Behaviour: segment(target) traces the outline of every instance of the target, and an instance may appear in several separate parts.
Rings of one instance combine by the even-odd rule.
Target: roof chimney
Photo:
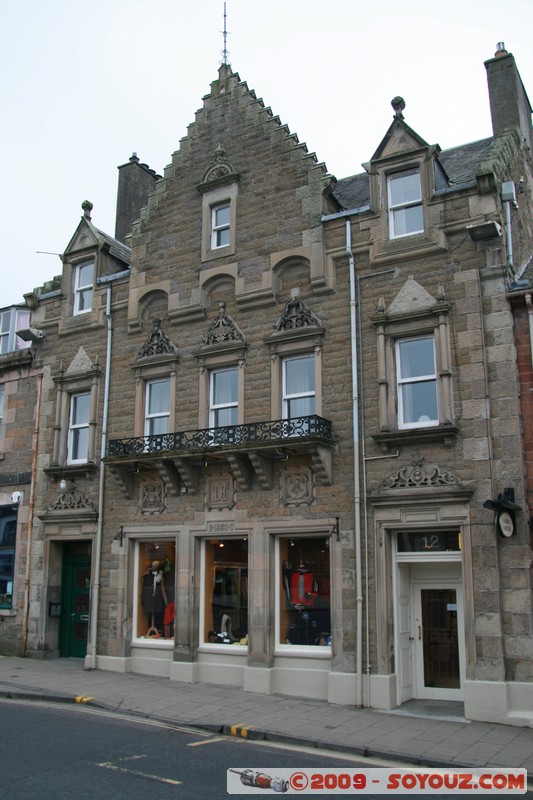
[[[496,137],[507,129],[514,128],[520,132],[528,148],[533,149],[533,131],[531,119],[532,109],[512,54],[508,53],[503,42],[498,42],[495,55],[492,59],[485,62],[488,83],[493,132]]]
[[[119,173],[116,213],[115,238],[123,243],[126,237],[131,233],[133,222],[140,217],[141,208],[147,205],[149,194],[154,190],[156,181],[161,177],[145,164],[140,164],[138,154],[134,152],[127,163],[118,167]]]

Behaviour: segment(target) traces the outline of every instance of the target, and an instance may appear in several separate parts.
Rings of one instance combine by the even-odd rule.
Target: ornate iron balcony
[[[333,444],[332,422],[317,415],[288,419],[203,429],[116,440],[109,440],[108,458],[133,457],[145,454],[179,453],[183,455],[190,454],[200,451],[211,451],[221,448],[247,449],[262,446],[276,446],[287,445],[289,440],[295,443],[311,439]]]

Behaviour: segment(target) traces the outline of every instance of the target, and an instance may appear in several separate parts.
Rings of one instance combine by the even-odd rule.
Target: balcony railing
[[[185,455],[205,450],[210,451],[217,448],[253,448],[263,446],[280,446],[290,440],[294,442],[316,439],[329,443],[333,442],[331,421],[316,415],[281,420],[258,422],[243,425],[227,426],[115,440],[109,440],[108,458],[133,457],[145,454],[178,453]]]

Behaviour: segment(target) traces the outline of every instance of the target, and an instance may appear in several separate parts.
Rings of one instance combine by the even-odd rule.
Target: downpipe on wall
[[[88,646],[88,652],[86,656],[84,665],[86,669],[95,669],[96,665],[99,595],[100,585],[104,498],[104,485],[105,469],[104,460],[106,452],[110,385],[112,330],[111,309],[111,286],[107,286],[106,308],[107,336],[105,380],[100,463],[98,503],[98,515],[94,557],[94,577],[91,594],[90,627]]]
[[[361,493],[360,470],[359,415],[358,361],[357,340],[356,297],[355,265],[353,253],[351,247],[351,220],[346,216],[346,251],[349,262],[350,290],[350,325],[351,347],[352,384],[353,451],[354,465],[354,526],[356,573],[356,680],[355,703],[357,707],[363,706],[362,673],[362,629],[363,607],[361,534]]]

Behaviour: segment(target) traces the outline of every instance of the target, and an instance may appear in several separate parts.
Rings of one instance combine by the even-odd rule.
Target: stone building
[[[494,137],[447,150],[429,144],[405,122],[403,99],[393,99],[393,122],[362,173],[338,181],[225,63],[161,178],[133,157],[120,170],[115,238],[94,227],[90,202],[64,254],[60,287],[28,294],[32,327],[45,333],[31,348],[43,376],[26,653],[33,655],[85,656],[85,667],[148,673],[188,682],[203,681],[356,705],[391,708],[413,698],[462,701],[467,717],[530,724],[533,719],[533,673],[529,515],[526,508],[517,370],[509,296],[521,285],[518,265],[532,256],[531,110],[512,56],[501,47],[487,65]],[[523,189],[517,209],[512,199],[517,187]]]
[[[34,363],[33,353],[30,348],[32,339],[38,340],[41,333],[29,327],[30,312],[24,305],[0,308],[0,631],[1,653],[17,656],[23,649],[26,643],[30,599],[29,590],[29,576],[32,530],[32,512],[35,500],[36,445],[38,434],[41,376]]]

